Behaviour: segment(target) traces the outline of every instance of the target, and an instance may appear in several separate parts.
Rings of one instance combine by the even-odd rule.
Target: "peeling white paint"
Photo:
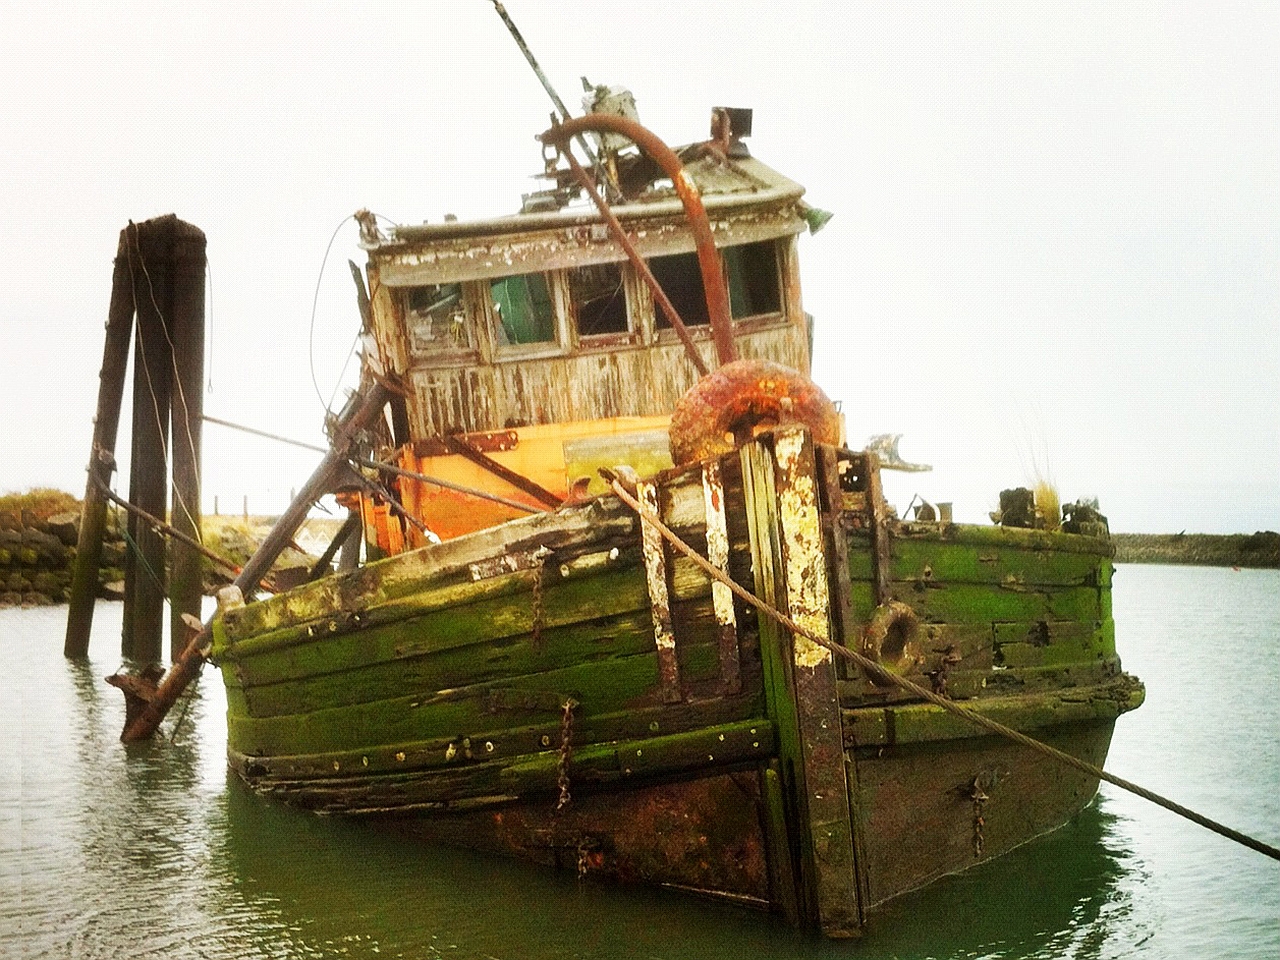
[[[778,502],[790,618],[808,631],[823,638],[828,638],[828,588],[816,488],[812,473],[802,469],[802,454],[806,437],[802,430],[782,430],[775,434],[775,451],[779,473]],[[827,649],[802,636],[795,636],[794,646],[796,666],[813,669],[831,661],[833,655]]]

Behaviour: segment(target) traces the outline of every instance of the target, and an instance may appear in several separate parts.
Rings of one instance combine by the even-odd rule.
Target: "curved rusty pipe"
[[[607,114],[589,114],[582,117],[566,120],[540,135],[538,139],[562,149],[569,139],[584,132],[611,132],[627,137],[649,156],[671,180],[682,203],[694,237],[707,300],[709,318],[718,360],[722,366],[736,359],[736,350],[733,342],[728,294],[707,215],[696,186],[677,155],[660,138],[637,122],[623,117]]]

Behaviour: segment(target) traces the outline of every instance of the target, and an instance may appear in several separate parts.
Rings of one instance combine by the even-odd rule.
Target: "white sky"
[[[507,7],[566,102],[578,104],[581,76],[634,90],[644,123],[674,144],[705,138],[711,105],[755,107],[754,154],[809,187],[808,200],[838,215],[820,235],[802,240],[806,308],[818,318],[815,377],[845,409],[852,443],[879,432],[903,432],[903,456],[935,464],[934,474],[890,476],[887,491],[901,509],[914,494],[955,502],[958,519],[984,519],[1001,490],[1049,474],[1066,500],[1097,495],[1115,530],[1160,532],[1280,530],[1280,4],[1273,2],[1070,3],[640,2],[594,4],[508,0]],[[534,139],[552,108],[487,0],[411,3],[0,3],[0,491],[48,485],[83,492],[116,240],[126,223],[173,212],[209,235],[212,357],[206,412],[318,443],[322,416],[307,349],[313,297],[328,241],[342,219],[363,206],[400,223],[513,212],[540,163]],[[280,510],[318,457],[205,426],[205,508]],[[350,221],[339,232],[320,284],[313,369],[326,401],[335,389],[357,322],[346,258],[363,262]],[[117,450],[128,461],[127,410]]]

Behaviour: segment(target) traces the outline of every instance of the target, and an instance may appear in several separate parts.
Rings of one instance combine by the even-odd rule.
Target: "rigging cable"
[[[314,289],[308,336],[308,360],[311,379],[317,397],[325,409],[326,417],[332,414],[332,399],[326,402],[318,383],[315,365],[314,344],[319,295],[324,273],[330,253],[339,233],[346,223],[354,218],[354,214],[344,217],[334,229],[326,247]]]
[[[334,403],[341,388],[342,382],[352,359],[356,354],[364,331],[363,326],[354,336],[328,402],[325,404],[326,414],[331,416]],[[326,250],[320,273],[321,278],[327,265],[327,260],[338,231],[346,223],[344,219],[338,226]],[[394,227],[400,225],[395,221],[381,215],[371,212],[375,220],[382,220]],[[313,301],[311,328],[313,341],[316,312],[316,305]],[[311,359],[313,385],[315,384],[319,396],[319,389],[316,379],[313,359]],[[317,277],[316,298],[318,299],[319,287],[321,280]],[[370,300],[375,295],[376,289],[369,292]],[[346,219],[355,219],[353,214]]]

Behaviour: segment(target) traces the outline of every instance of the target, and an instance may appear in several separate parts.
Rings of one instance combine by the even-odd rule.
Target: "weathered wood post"
[[[129,232],[135,256],[131,258],[138,335],[135,339],[131,460],[130,465],[129,502],[155,516],[165,517],[167,509],[167,484],[173,361],[168,321],[171,311],[171,277],[170,250],[176,217],[170,215],[132,226]],[[140,663],[159,662],[162,657],[162,633],[166,575],[165,544],[160,534],[131,513],[127,525],[130,550],[126,551],[124,607],[121,654]]]
[[[194,541],[201,541],[201,468],[204,364],[206,237],[198,228],[180,221],[175,222],[171,250],[171,303],[169,320],[174,364],[171,523],[175,529]],[[184,615],[200,619],[203,590],[201,553],[179,538],[170,543],[169,591],[170,609],[170,660],[177,660],[185,646]]]
[[[836,672],[831,652],[761,616],[759,630],[767,709],[777,731],[779,760],[769,779],[771,832],[786,834],[772,839],[775,890],[785,896],[787,884],[794,884],[794,903],[783,902],[784,909],[802,923],[835,937],[856,935],[862,927],[862,914],[854,855],[855,839],[845,761]],[[789,427],[741,448],[745,500],[757,595],[818,636],[830,637],[830,594],[814,445],[807,431]]]
[[[115,467],[115,451],[133,323],[134,301],[130,259],[132,246],[127,230],[121,231],[115,262],[92,444],[75,561],[73,567],[64,653],[69,658],[87,657],[101,561],[107,502],[102,489],[108,487]]]
[[[151,517],[166,516],[170,424],[173,428],[173,525],[178,532],[198,543],[200,534],[200,488],[204,315],[205,236],[196,228],[169,215],[129,226],[121,232],[115,263],[93,443],[71,593],[64,653],[67,657],[86,657],[97,591],[107,504],[131,340],[134,348],[133,405],[129,503]],[[172,607],[173,654],[180,652],[185,633],[183,614],[199,615],[201,598],[201,558],[198,550],[186,543],[174,544],[171,577],[166,566],[166,547],[160,531],[131,511],[127,523],[129,547],[125,557],[125,603],[121,644],[123,656],[142,662],[158,662],[162,655],[163,601],[168,580]],[[138,336],[131,337],[136,320]]]

